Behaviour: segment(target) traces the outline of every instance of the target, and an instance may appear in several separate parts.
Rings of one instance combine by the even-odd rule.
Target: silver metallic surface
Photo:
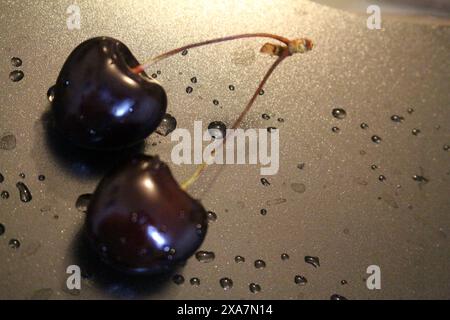
[[[353,299],[406,298],[450,298],[450,153],[442,148],[450,142],[450,28],[383,20],[383,30],[368,30],[365,18],[303,1],[76,1],[81,10],[81,29],[69,30],[66,25],[68,1],[2,1],[0,24],[0,136],[11,132],[16,138],[16,147],[11,150],[0,149],[0,172],[5,178],[0,189],[10,191],[9,199],[0,199],[0,222],[7,230],[0,237],[0,298],[47,298],[56,299],[125,298],[327,299],[334,293]],[[85,215],[74,207],[79,195],[92,192],[108,163],[92,168],[52,143],[45,131],[43,115],[49,107],[46,92],[53,84],[66,57],[82,40],[105,34],[122,40],[140,61],[184,44],[226,35],[261,31],[279,34],[290,38],[308,36],[317,44],[311,53],[290,57],[279,66],[244,122],[242,128],[264,128],[272,126],[280,129],[280,172],[267,178],[271,184],[267,188],[260,183],[259,165],[224,166],[212,187],[206,187],[218,168],[212,168],[189,190],[219,217],[211,224],[202,250],[215,252],[215,260],[202,264],[193,257],[178,271],[187,280],[180,286],[169,280],[155,287],[154,281],[113,278],[100,282],[95,275],[83,280],[81,292],[69,292],[66,287],[66,266],[85,263],[78,250]],[[210,121],[220,120],[231,126],[274,58],[257,53],[264,40],[243,40],[190,50],[186,56],[178,55],[155,65],[149,74],[161,70],[158,79],[165,88],[169,98],[168,112],[177,118],[178,128],[193,128],[193,120],[203,120],[204,130]],[[154,134],[147,141],[145,152],[158,155],[171,166],[174,175],[181,183],[196,167],[170,165],[171,139]],[[368,290],[365,282],[368,265],[379,265],[382,273],[382,290]],[[25,76],[19,83],[9,80],[12,57],[21,57]],[[28,203],[21,202],[15,184],[24,180],[34,198]],[[331,110],[337,107],[345,109],[348,115],[342,120],[332,117]],[[233,280],[233,289],[224,291],[218,281],[225,276]],[[307,255],[320,257],[320,267],[316,268],[303,261]],[[297,274],[309,279],[304,287],[293,281]],[[7,243],[14,237],[20,241],[21,247],[13,250]],[[256,294],[249,291],[249,283],[258,283],[262,290]],[[266,262],[266,268],[255,270],[254,261],[260,259]],[[417,183],[412,175],[425,175],[429,183]],[[193,277],[200,278],[201,286],[191,286],[188,280]],[[389,118],[398,114],[406,119],[396,124]],[[371,141],[373,134],[382,137],[380,145]],[[246,258],[244,263],[235,263],[237,254]],[[193,93],[186,95],[186,86],[193,86]],[[281,253],[289,253],[289,260],[281,260]],[[272,115],[270,120],[263,120],[261,113]],[[359,127],[362,121],[369,125],[365,131]],[[422,132],[416,136],[411,133],[415,127]],[[331,131],[334,125],[340,128],[339,134]],[[195,85],[190,80],[194,75],[199,80]],[[267,215],[259,214],[262,207],[267,209]],[[44,181],[37,180],[40,174],[47,176]],[[219,99],[219,107],[211,102]],[[379,182],[379,174],[387,178]]]

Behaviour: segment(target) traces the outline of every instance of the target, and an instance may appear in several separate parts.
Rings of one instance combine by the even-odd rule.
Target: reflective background
[[[450,168],[449,153],[444,146],[450,144],[450,79],[450,29],[443,26],[383,19],[383,30],[368,30],[365,16],[356,16],[307,1],[77,1],[81,10],[81,30],[68,30],[66,25],[68,1],[5,1],[1,3],[0,38],[0,131],[1,137],[0,172],[4,177],[0,189],[10,194],[0,198],[0,222],[6,229],[0,237],[0,298],[80,299],[101,298],[140,298],[329,299],[332,294],[341,294],[349,299],[410,298],[450,298],[450,264]],[[192,42],[225,35],[261,31],[272,32],[288,37],[309,36],[317,45],[312,53],[290,57],[278,68],[242,125],[246,128],[280,128],[280,172],[268,178],[269,186],[262,185],[258,166],[227,166],[221,170],[212,167],[190,191],[218,216],[210,225],[207,237],[201,249],[215,252],[215,259],[204,264],[194,257],[176,272],[184,278],[135,279],[107,272],[86,251],[81,238],[86,197],[76,202],[80,195],[92,192],[105,170],[128,153],[96,155],[74,149],[46,130],[47,91],[54,83],[64,61],[73,48],[87,38],[104,34],[122,40],[140,61],[161,52]],[[168,111],[176,118],[179,128],[193,128],[193,120],[203,120],[204,125],[219,120],[230,126],[255,89],[272,59],[257,53],[264,40],[243,40],[189,51],[185,56],[179,55],[155,65],[148,73],[160,71],[157,77],[169,95]],[[143,147],[146,153],[157,154],[170,165],[177,180],[182,181],[193,172],[195,166],[177,166],[170,164],[171,138],[153,134]],[[84,274],[81,291],[68,291],[65,285],[67,265],[79,264]],[[367,267],[371,265],[381,266],[382,289],[371,291],[366,288]],[[25,182],[32,195],[31,202],[21,202],[16,182]],[[21,70],[25,76],[18,82],[10,81],[12,70]],[[347,111],[344,120],[333,117],[332,110],[339,107]],[[305,256],[317,256],[321,262],[317,268],[305,262]],[[223,278],[233,279],[232,289],[224,290],[219,281]],[[20,68],[12,66],[11,57],[19,57],[24,62]],[[295,276],[304,276],[308,282],[303,286],[295,283]],[[258,283],[262,291],[252,294],[249,283]],[[189,284],[193,276],[201,280],[199,287]],[[265,268],[255,268],[255,260],[265,261]],[[393,115],[404,117],[402,122],[391,121]],[[245,262],[235,263],[237,255],[245,257]],[[382,139],[380,143],[372,142],[374,134]],[[220,173],[214,184],[209,184],[216,173]],[[423,176],[426,180],[413,180],[414,175]],[[262,118],[263,112],[270,115],[269,121]],[[193,88],[192,94],[185,93],[188,86]],[[287,252],[289,259],[280,259]]]

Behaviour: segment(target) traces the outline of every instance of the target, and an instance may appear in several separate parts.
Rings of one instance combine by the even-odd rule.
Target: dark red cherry
[[[201,204],[189,196],[179,185],[173,177],[168,166],[156,157],[137,155],[105,176],[98,186],[93,195],[87,211],[86,223],[87,235],[94,249],[106,263],[119,270],[132,273],[157,273],[169,270],[187,259],[199,248],[205,237],[207,229],[207,213]]]
[[[71,141],[80,146],[97,149],[112,149],[126,147],[141,141],[154,131],[164,116],[167,104],[167,99],[165,91],[157,81],[148,77],[145,73],[137,74],[130,69],[140,64],[128,49],[122,42],[115,39],[106,37],[97,37],[81,43],[68,57],[59,75],[56,83],[52,108],[56,128]]]

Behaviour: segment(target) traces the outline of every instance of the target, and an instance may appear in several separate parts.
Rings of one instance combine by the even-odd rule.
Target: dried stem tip
[[[314,45],[310,39],[304,38],[290,40],[288,46],[281,45],[268,43],[264,44],[260,51],[262,53],[268,54],[272,56],[280,56],[284,54],[285,50],[288,50],[290,55],[297,53],[304,53],[313,49]]]

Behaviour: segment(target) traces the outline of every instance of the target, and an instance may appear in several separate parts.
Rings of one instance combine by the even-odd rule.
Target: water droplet
[[[9,77],[11,81],[16,82],[17,82],[23,79],[24,75],[23,71],[19,70],[15,70],[11,72],[10,71]]]
[[[24,202],[28,202],[32,200],[32,196],[30,191],[26,185],[22,182],[18,182],[17,181],[16,186],[19,191],[19,196],[21,201]]]
[[[249,288],[250,292],[255,293],[257,293],[261,291],[261,286],[258,284],[254,283],[250,283],[249,286]]]
[[[265,120],[269,120],[270,118],[270,116],[268,114],[264,113],[263,115],[262,113],[262,118]]]
[[[305,256],[304,261],[309,264],[310,264],[315,267],[315,268],[320,267],[320,262],[318,257],[312,256]]]
[[[294,278],[294,282],[298,285],[306,285],[307,283],[308,282],[306,277],[300,275],[296,275]]]
[[[414,175],[413,174],[412,179],[415,181],[423,183],[427,183],[429,180],[425,177],[421,175]]]
[[[404,117],[396,115],[392,115],[391,118],[392,121],[395,122],[399,123],[403,121],[404,119]]]
[[[15,239],[11,239],[9,242],[9,247],[13,249],[17,249],[19,248],[21,244],[19,240]]]
[[[262,88],[259,92],[259,95],[264,95],[265,92]]]
[[[79,196],[76,201],[75,206],[80,212],[87,212],[88,207],[90,202],[92,198],[92,194],[83,194]]]
[[[292,183],[291,186],[291,188],[294,192],[299,193],[304,193],[306,190],[306,186],[304,184],[300,183]]]
[[[13,57],[12,59],[11,57],[11,65],[14,67],[18,67],[22,66],[22,61],[21,59],[17,57]]]
[[[213,222],[217,220],[217,215],[216,213],[212,211],[208,211],[207,214],[208,221]]]
[[[150,76],[153,78],[157,78],[157,74],[155,73],[154,73]]]
[[[408,108],[407,111],[410,115],[411,114],[414,112],[414,109],[412,108]]]
[[[208,132],[212,138],[217,139],[221,139],[225,137],[227,128],[225,124],[223,122],[219,121],[212,121],[208,126]]]
[[[266,267],[266,265],[265,261],[259,259],[255,261],[254,264],[255,268],[260,269],[262,269]]]
[[[330,300],[347,300],[346,298],[342,296],[337,294],[333,294],[330,298]]]
[[[286,253],[282,253],[284,254],[281,254],[281,260],[285,261],[288,260],[289,260],[290,256]]]
[[[378,166],[374,164],[372,166],[371,164],[371,169],[374,170],[378,169]]]
[[[172,281],[176,284],[179,285],[183,284],[185,280],[183,276],[179,274],[177,274],[172,277]]]
[[[243,256],[237,255],[234,260],[235,260],[236,263],[241,263],[245,262],[245,258]]]
[[[235,89],[234,85],[229,85],[229,87],[228,87],[230,91],[234,91]]]
[[[181,54],[184,56],[188,54],[188,50],[184,49],[186,50],[183,50]]]
[[[197,77],[193,76],[195,77],[193,77],[190,79],[192,83],[195,83],[193,84],[197,83]]]
[[[190,279],[190,284],[193,286],[199,286],[200,284],[200,279],[195,277]]]
[[[0,236],[4,234],[6,229],[5,230],[5,226],[2,224],[0,224]]]
[[[214,99],[213,102],[213,104],[217,106],[218,104],[219,106],[219,101],[216,99]]]
[[[261,178],[260,180],[263,186],[270,186],[270,182],[265,178]]]
[[[421,131],[420,129],[416,129],[416,128],[412,130],[412,134],[416,136],[418,136]]]
[[[381,181],[382,182],[386,180],[386,177],[384,175],[380,175],[378,178],[380,182]]]
[[[48,101],[52,102],[55,97],[55,86],[51,86],[47,91],[47,97]]]
[[[364,123],[361,123],[360,126],[362,129],[367,129],[369,127],[368,124]]]
[[[13,134],[7,133],[0,138],[0,149],[5,150],[13,150],[16,146],[16,138]]]
[[[156,73],[159,75],[161,74],[161,71],[159,70],[158,69]]]
[[[26,175],[24,173],[20,173],[19,176],[20,178],[25,179]]]
[[[232,288],[233,286],[233,282],[230,278],[224,277],[226,278],[221,278],[219,282],[221,287],[225,290],[228,290]]]
[[[38,180],[40,181],[44,181],[46,179],[45,175],[42,175],[42,174],[38,176]]]
[[[345,285],[349,283],[345,280],[341,280],[340,284],[341,282],[341,285]]]
[[[2,191],[0,195],[2,199],[8,199],[9,197],[9,192],[7,191]]]
[[[379,144],[382,140],[379,136],[375,135],[374,134],[371,138],[371,140],[375,143]]]
[[[193,88],[189,86],[186,88],[186,93],[190,94],[191,93],[193,92]]]
[[[156,131],[159,135],[166,136],[168,135],[175,130],[177,125],[177,121],[175,117],[168,113],[166,113],[163,118],[161,122],[157,128]]]
[[[341,130],[337,127],[332,127],[332,132],[337,133]]]
[[[449,151],[450,149],[450,145],[444,145],[443,148],[444,151]]]
[[[346,116],[346,111],[344,109],[340,108],[334,108],[332,111],[333,118],[334,117],[338,119],[344,119]]]
[[[277,121],[281,123],[283,123],[285,121],[284,118],[278,118]]]
[[[267,209],[264,209],[264,208],[260,210],[260,214],[264,216],[267,215]]]
[[[215,255],[214,252],[206,251],[197,251],[195,255],[196,259],[200,262],[207,263],[211,262],[215,259]]]

